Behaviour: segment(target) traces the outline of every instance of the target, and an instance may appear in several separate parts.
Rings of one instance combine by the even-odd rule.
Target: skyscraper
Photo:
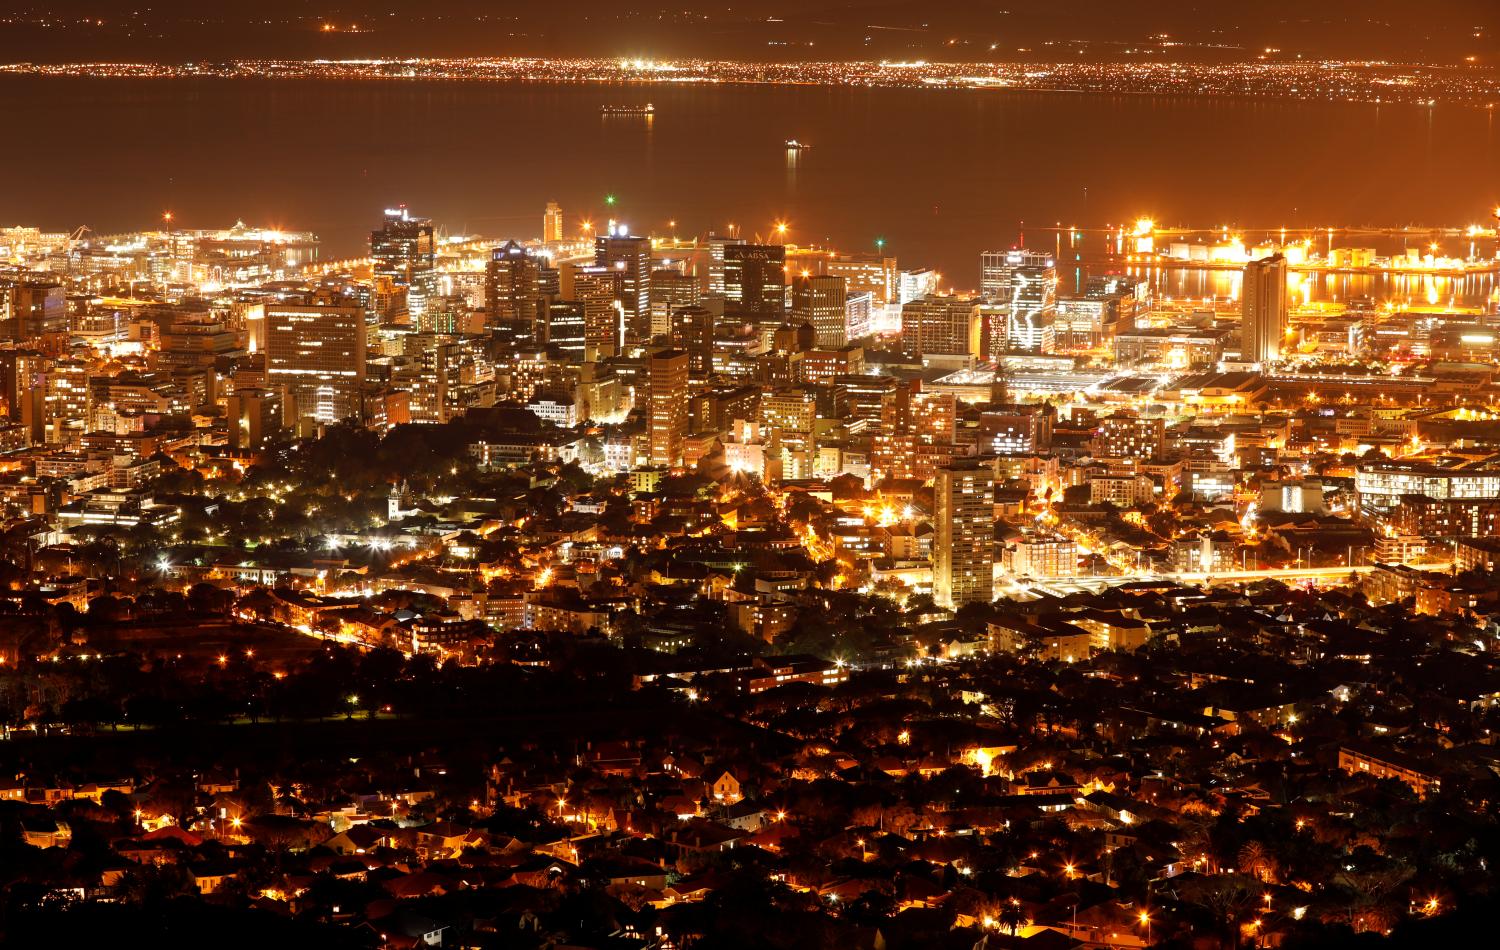
[[[816,334],[816,345],[820,347],[835,348],[844,346],[850,339],[847,326],[846,281],[842,276],[812,275],[804,273],[793,280],[791,318],[794,323],[809,323],[814,327]]]
[[[980,295],[987,300],[1003,300],[1009,296],[1010,268],[1007,263],[1009,251],[1001,250],[981,251],[980,270]]]
[[[673,269],[655,269],[651,275],[650,295],[651,317],[651,335],[655,337],[673,333],[673,312],[679,308],[697,306],[701,297],[698,277]]]
[[[624,323],[626,339],[631,342],[641,342],[649,339],[651,333],[650,316],[651,243],[649,238],[629,235],[626,227],[622,225],[613,235],[595,237],[595,266],[608,268],[619,276],[617,292]]]
[[[743,318],[760,327],[775,326],[781,323],[785,309],[786,282],[784,245],[740,244],[724,245],[724,292],[726,299],[726,313]]]
[[[330,424],[357,415],[359,406],[358,392],[365,379],[367,335],[364,309],[356,303],[327,299],[307,304],[268,304],[265,312],[267,376],[270,386],[283,390],[294,401],[296,416]]]
[[[586,361],[595,361],[602,357],[621,355],[625,335],[625,327],[620,287],[623,281],[620,271],[601,265],[590,265],[577,268],[573,281],[573,296],[583,307]]]
[[[689,413],[688,387],[689,369],[689,354],[681,349],[666,349],[650,355],[648,369],[649,443],[650,461],[653,466],[675,467],[682,462],[683,444],[687,433]]]
[[[1245,360],[1260,363],[1275,362],[1280,358],[1282,345],[1288,324],[1287,261],[1283,255],[1277,254],[1270,257],[1249,263],[1244,267],[1242,293],[1241,357]]]
[[[544,211],[543,222],[543,243],[548,245],[560,243],[564,240],[563,229],[563,211],[556,202],[548,202]]]
[[[430,293],[435,261],[435,244],[434,227],[430,219],[411,217],[405,206],[386,210],[383,227],[370,233],[371,256],[374,260],[374,276],[389,278],[399,285],[407,287],[420,287],[424,294]]]
[[[1050,256],[1022,251],[1017,255],[1020,259],[1011,265],[1006,347],[1013,352],[1050,352],[1053,347],[1053,327],[1056,317],[1056,298],[1057,276],[1054,262]]]
[[[492,251],[486,270],[486,292],[487,322],[491,330],[515,343],[526,343],[538,337],[538,325],[543,318],[545,307],[542,289],[542,261],[515,242],[511,241]]]
[[[1054,258],[1048,253],[1019,248],[1001,251],[985,251],[981,253],[980,274],[980,297],[988,304],[999,308],[990,312],[988,348],[990,360],[994,360],[1006,352],[1046,352],[1052,349],[1052,328],[1056,318],[1056,296],[1057,278]]]
[[[564,359],[571,364],[583,364],[586,360],[586,325],[584,304],[576,301],[552,301],[547,307],[546,342],[550,348],[555,348]]]
[[[705,379],[712,373],[713,342],[716,319],[714,313],[708,309],[696,305],[673,308],[670,317],[670,333],[672,345],[687,352],[689,356],[689,371],[692,378]]]
[[[1011,298],[1013,291],[1013,277],[1018,267],[1052,267],[1054,263],[1052,255],[1045,252],[1030,250],[1023,248],[1014,248],[1006,250],[981,251],[980,294],[984,299],[1004,302]]]
[[[993,569],[994,561],[994,475],[989,467],[979,462],[962,462],[940,468],[935,472],[934,493],[933,597],[938,606],[954,609],[969,603],[990,603],[994,597]]]
[[[726,292],[725,278],[726,272],[726,250],[728,246],[745,243],[742,239],[722,236],[710,232],[707,238],[709,256],[708,269],[708,291],[710,295],[724,296]]]

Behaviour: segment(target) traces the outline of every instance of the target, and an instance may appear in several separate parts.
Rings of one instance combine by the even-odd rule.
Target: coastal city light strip
[[[594,58],[422,58],[379,59],[245,60],[167,64],[118,62],[0,64],[0,73],[101,78],[364,79],[636,84],[757,84],[926,89],[1010,90],[1187,96],[1215,96],[1382,103],[1457,103],[1490,108],[1500,101],[1500,72],[1472,66],[1462,68],[1372,61],[1316,61],[1209,64],[1161,62],[1137,63],[979,63],[862,61],[858,62],[752,62],[693,59],[669,60]]]

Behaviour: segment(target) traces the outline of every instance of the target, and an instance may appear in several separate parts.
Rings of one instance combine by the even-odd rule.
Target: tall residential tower
[[[1244,267],[1242,293],[1241,359],[1257,363],[1276,362],[1280,357],[1288,323],[1287,261],[1283,255],[1277,254],[1248,264]]]
[[[935,472],[934,491],[933,599],[940,606],[954,609],[968,603],[990,603],[994,597],[994,474],[988,466],[973,461],[951,464]]]

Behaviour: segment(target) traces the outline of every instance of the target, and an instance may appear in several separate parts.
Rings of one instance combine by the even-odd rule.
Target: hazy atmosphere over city
[[[1493,2],[953,2],[573,3],[13,0],[0,13],[0,416],[0,946],[576,950],[1025,950],[1490,947],[1500,896],[1500,6]]]

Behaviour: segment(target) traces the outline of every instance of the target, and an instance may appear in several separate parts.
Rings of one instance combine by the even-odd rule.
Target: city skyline
[[[1020,7],[901,0],[521,6],[472,1],[118,3],[23,3],[0,12],[0,89],[13,139],[0,175],[0,945],[26,946],[529,950],[1234,950],[1490,946],[1500,877],[1500,140],[1494,4],[1061,2]]]

